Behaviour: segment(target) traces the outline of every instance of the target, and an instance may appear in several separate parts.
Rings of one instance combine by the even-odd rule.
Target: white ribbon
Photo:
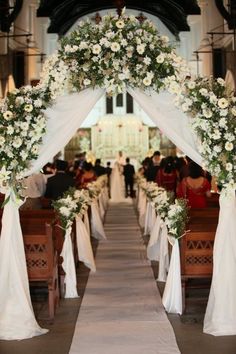
[[[98,198],[99,204],[99,210],[102,222],[103,221],[104,221],[105,212],[105,208],[103,198],[103,193],[101,192]]]
[[[95,272],[96,270],[93,253],[90,240],[90,237],[87,231],[86,227],[81,218],[82,217],[76,216],[76,236],[78,252],[79,260],[85,264],[92,272]]]
[[[159,261],[160,259],[160,239],[161,223],[161,219],[159,215],[157,215],[156,218],[156,220],[152,229],[150,236],[149,242],[147,248],[147,256],[149,260],[154,261]]]
[[[145,226],[145,222],[146,208],[146,202],[147,204],[146,196],[145,192],[141,189],[140,188],[139,195],[138,209],[139,211],[139,223],[142,228]]]
[[[173,245],[170,264],[168,275],[163,295],[162,302],[165,308],[168,313],[182,314],[182,294],[181,277],[180,258],[179,245],[178,240],[171,236],[171,244]]]
[[[167,278],[167,273],[169,269],[169,259],[168,240],[168,232],[165,223],[162,223],[162,225],[160,235],[160,257],[159,262],[158,279],[156,280],[160,281],[164,281],[165,282]]]
[[[71,225],[66,228],[66,230],[65,237],[61,254],[62,258],[63,256],[63,261],[62,266],[65,272],[65,286],[66,284],[65,298],[74,298],[79,297],[77,291],[77,284],[76,273],[74,257],[71,236],[72,227]]]
[[[84,222],[88,235],[90,235],[90,225],[88,216],[88,212],[87,210],[84,214]]]
[[[151,232],[154,225],[156,219],[156,215],[155,210],[153,207],[153,206],[149,200],[147,203],[147,205],[145,219],[144,235],[150,235]]]

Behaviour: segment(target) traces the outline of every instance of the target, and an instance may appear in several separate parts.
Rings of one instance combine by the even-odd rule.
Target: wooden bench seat
[[[49,320],[52,321],[55,315],[55,310],[58,304],[59,300],[58,272],[58,257],[57,252],[54,247],[52,232],[52,227],[48,224],[44,224],[42,228],[42,232],[34,234],[24,232],[23,234],[24,244],[26,259],[29,281],[31,285],[35,283],[44,282],[48,289],[48,306]]]

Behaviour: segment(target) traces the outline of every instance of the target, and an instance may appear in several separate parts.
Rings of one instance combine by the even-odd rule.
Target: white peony
[[[20,137],[16,137],[13,142],[13,144],[12,142],[13,147],[18,148],[22,145],[23,142],[21,138]]]
[[[203,115],[207,118],[211,118],[212,116],[212,111],[210,109],[206,108],[207,109],[203,109]]]
[[[143,61],[146,65],[150,65],[151,63],[151,59],[147,56],[145,56]]]
[[[7,129],[7,133],[8,135],[12,135],[14,132],[14,128],[12,126],[8,126]]]

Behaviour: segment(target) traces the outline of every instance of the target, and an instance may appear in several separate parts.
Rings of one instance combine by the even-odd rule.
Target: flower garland
[[[0,107],[0,157],[2,167],[0,171],[0,185],[9,184],[13,186],[16,184],[16,180],[21,179],[23,171],[27,168],[30,162],[38,157],[39,148],[46,130],[46,121],[45,117],[42,113],[42,110],[45,109],[49,99],[47,92],[37,87],[25,86],[8,94],[7,98],[3,101]]]
[[[168,231],[169,235],[170,235],[178,239],[178,238],[182,237],[185,231],[186,224],[188,219],[187,214],[188,209],[186,200],[182,199],[173,199],[173,193],[167,192],[164,188],[160,187],[154,182],[147,182],[146,179],[138,175],[136,178],[138,184],[145,192],[147,196],[152,203],[157,213],[160,217],[162,221],[166,224]]]
[[[215,80],[211,77],[209,78],[198,78],[194,81],[190,80],[185,81],[181,93],[177,96],[176,103],[186,112],[192,116],[191,122],[194,131],[197,135],[199,139],[199,150],[204,162],[204,169],[207,169],[212,175],[217,177],[217,181],[222,187],[227,188],[236,189],[236,146],[235,142],[236,130],[236,98],[233,93],[228,91],[224,80],[220,78]]]
[[[164,88],[167,81],[163,80],[169,77],[173,77],[178,80],[188,72],[186,64],[182,58],[176,55],[174,49],[170,46],[168,37],[164,36],[160,36],[157,30],[151,21],[147,20],[140,22],[133,16],[123,16],[122,17],[114,16],[104,16],[99,24],[94,24],[89,20],[85,22],[80,22],[78,29],[74,31],[68,36],[61,39],[60,46],[57,54],[47,62],[43,72],[42,81],[48,85],[54,96],[65,88],[70,86],[72,90],[80,91],[88,87],[105,87],[107,94],[112,95],[123,92],[126,86],[137,87],[143,90],[151,88],[158,92],[162,88]]]
[[[225,189],[236,189],[236,146],[235,142],[236,128],[236,99],[233,94],[228,92],[223,79],[216,80],[205,78],[190,79],[189,70],[184,60],[176,54],[173,48],[169,45],[167,37],[159,35],[157,30],[151,22],[147,20],[141,23],[133,16],[124,16],[105,16],[99,24],[94,24],[90,21],[81,22],[78,29],[71,33],[68,37],[62,38],[58,52],[49,57],[43,68],[40,84],[35,88],[26,86],[9,94],[5,100],[0,103],[0,186],[14,186],[18,184],[24,173],[29,167],[32,160],[37,159],[41,142],[46,130],[47,122],[42,112],[55,98],[68,92],[79,91],[89,87],[104,87],[108,95],[114,95],[123,91],[126,86],[137,87],[143,90],[154,90],[158,92],[162,89],[166,89],[176,96],[176,104],[180,106],[182,110],[192,116],[191,123],[193,129],[199,140],[199,151],[203,158],[204,168],[217,178],[218,183]]]

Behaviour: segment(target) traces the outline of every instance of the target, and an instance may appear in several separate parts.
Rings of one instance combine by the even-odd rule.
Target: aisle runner
[[[141,242],[141,236],[132,204],[122,203],[120,204],[111,204],[106,217],[105,230],[107,241],[100,241],[96,257],[97,272],[90,275],[77,322],[71,347],[70,354],[172,354],[180,353],[177,346],[173,330],[164,311],[159,293],[156,286],[152,271],[146,260],[145,249]]]

